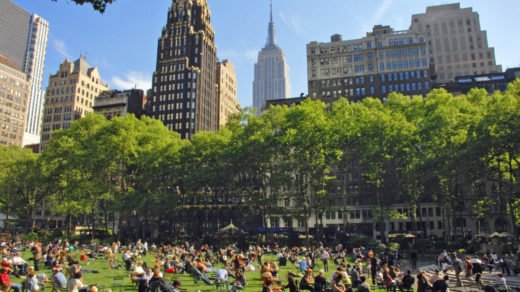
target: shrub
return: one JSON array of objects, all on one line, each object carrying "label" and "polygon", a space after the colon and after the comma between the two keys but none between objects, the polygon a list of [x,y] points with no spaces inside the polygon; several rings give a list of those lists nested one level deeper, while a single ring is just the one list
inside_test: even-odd
[{"label": "shrub", "polygon": [[30,232],[25,234],[21,237],[23,241],[38,241],[39,237],[37,233],[35,232]]}]

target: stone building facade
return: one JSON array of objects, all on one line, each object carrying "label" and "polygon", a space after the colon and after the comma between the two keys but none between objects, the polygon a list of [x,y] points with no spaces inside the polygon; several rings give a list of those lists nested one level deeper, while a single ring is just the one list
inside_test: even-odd
[{"label": "stone building facade", "polygon": [[240,112],[240,106],[239,102],[237,98],[237,77],[234,65],[228,60],[221,61],[217,65],[217,71],[219,106],[219,127],[225,126],[227,122],[230,115]]},{"label": "stone building facade", "polygon": [[400,92],[406,95],[425,95],[431,88],[431,71],[425,38],[423,35],[408,31],[394,31],[391,27],[378,25],[363,38],[343,41],[341,35],[333,35],[330,42],[325,43],[313,42],[307,45],[307,59],[309,96],[313,98],[335,98],[344,97],[354,101],[360,100],[366,97],[375,97],[384,100],[390,92]]},{"label": "stone building facade", "polygon": [[496,65],[494,48],[488,46],[487,32],[481,29],[479,15],[470,8],[461,8],[459,3],[428,7],[426,13],[416,14],[412,16],[411,31],[423,35],[427,38],[427,47],[430,58],[430,62],[434,64],[437,75],[437,82],[448,82],[458,76],[483,74],[501,72],[502,68]]},{"label": "stone building facade", "polygon": [[29,82],[27,81],[26,74],[18,69],[17,66],[5,57],[0,55],[0,145],[11,145],[22,146],[23,141],[29,95]]},{"label": "stone building facade", "polygon": [[108,90],[108,86],[102,81],[99,71],[97,67],[91,67],[83,56],[73,62],[67,59],[61,64],[56,74],[50,76],[45,99],[42,133],[41,150],[45,149],[52,137],[52,132],[61,129],[69,128],[72,121],[79,119],[89,113],[93,112],[94,99],[103,92]]}]

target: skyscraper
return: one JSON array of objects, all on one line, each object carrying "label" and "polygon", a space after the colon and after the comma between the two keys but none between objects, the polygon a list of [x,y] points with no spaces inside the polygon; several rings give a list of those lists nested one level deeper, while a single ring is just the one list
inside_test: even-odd
[{"label": "skyscraper", "polygon": [[46,94],[45,104],[43,118],[41,149],[43,150],[48,144],[52,136],[53,131],[70,127],[72,121],[79,119],[89,113],[93,112],[94,99],[103,92],[108,90],[108,86],[102,81],[97,67],[91,67],[87,62],[84,57],[80,57],[79,59],[73,62],[67,59],[60,66],[56,74],[50,76]]},{"label": "skyscraper", "polygon": [[253,88],[253,105],[259,115],[264,108],[266,100],[279,99],[283,99],[290,96],[289,68],[286,62],[284,53],[280,47],[276,44],[275,27],[273,20],[272,2],[271,1],[270,12],[270,20],[268,28],[268,35],[266,45],[259,53],[257,62],[255,65]]},{"label": "skyscraper", "polygon": [[179,132],[182,138],[191,138],[197,131],[208,130],[213,131],[218,129],[219,109],[217,92],[216,67],[217,60],[214,39],[215,33],[210,21],[211,14],[206,0],[174,0],[168,12],[167,23],[158,42],[156,70],[153,75],[153,95],[151,99],[152,110],[152,117],[161,120],[169,129]]},{"label": "skyscraper", "polygon": [[486,31],[481,30],[479,17],[478,13],[473,11],[472,8],[461,8],[459,3],[428,7],[426,13],[413,15],[410,30],[425,35],[428,42],[428,48],[431,61],[435,66],[435,70],[437,74],[437,82],[448,82],[454,79],[455,76],[480,74],[502,72],[502,67],[496,65],[495,54],[494,48],[488,46],[487,35]]},{"label": "skyscraper", "polygon": [[0,145],[13,145],[22,146],[27,109],[29,88],[29,84],[25,73],[19,70],[16,65],[0,54]]},{"label": "skyscraper", "polygon": [[240,105],[237,98],[237,80],[236,71],[234,65],[228,60],[224,60],[224,61],[217,63],[217,79],[219,103],[219,127],[225,126],[227,122],[230,115],[240,112]]},{"label": "skyscraper", "polygon": [[48,34],[48,22],[41,17],[35,14],[30,14],[14,3],[10,0],[0,0],[0,54],[5,55],[17,67],[25,73],[29,84],[29,100],[26,118],[24,139],[23,145],[36,144],[40,141],[41,122],[44,94],[42,90],[42,81]]}]

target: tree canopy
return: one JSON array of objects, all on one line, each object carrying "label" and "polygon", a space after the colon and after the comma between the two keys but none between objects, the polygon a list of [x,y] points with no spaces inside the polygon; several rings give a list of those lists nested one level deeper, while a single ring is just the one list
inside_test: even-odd
[{"label": "tree canopy", "polygon": [[[138,119],[131,115],[109,121],[94,113],[72,123],[70,128],[57,131],[46,149],[39,155],[14,147],[0,147],[0,206],[3,213],[20,218],[28,229],[36,228],[35,209],[42,208],[57,218],[65,218],[67,231],[79,224],[110,229],[109,222],[119,221],[122,226],[136,220],[141,224],[130,231],[136,236],[150,234],[156,237],[159,226],[164,234],[192,233],[201,235],[215,231],[225,218],[233,217],[241,218],[241,226],[276,226],[273,217],[304,227],[309,232],[308,221],[313,214],[319,227],[324,216],[329,210],[345,212],[348,205],[369,204],[374,205],[374,219],[384,235],[384,222],[397,218],[410,218],[414,223],[414,228],[427,234],[429,228],[421,221],[421,203],[434,202],[441,206],[446,218],[446,234],[459,227],[457,222],[468,212],[481,222],[491,210],[495,210],[503,229],[513,232],[520,223],[520,168],[520,81],[516,81],[505,91],[489,95],[483,90],[475,89],[466,95],[454,96],[443,90],[434,90],[426,97],[410,97],[397,93],[391,93],[385,103],[371,97],[356,103],[341,99],[330,105],[311,98],[296,106],[273,106],[258,117],[247,110],[231,118],[227,126],[216,132],[198,132],[191,140],[182,140],[177,133],[170,131],[159,121],[145,117]],[[397,214],[392,206],[396,203],[407,204],[410,210],[405,214]]]}]

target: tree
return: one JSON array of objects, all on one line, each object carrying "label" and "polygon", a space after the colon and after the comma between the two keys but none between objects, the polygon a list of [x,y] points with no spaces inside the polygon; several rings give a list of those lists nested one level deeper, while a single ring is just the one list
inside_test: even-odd
[{"label": "tree", "polygon": [[337,135],[334,135],[331,119],[325,103],[308,99],[297,107],[290,108],[286,115],[286,122],[282,129],[283,134],[281,141],[287,151],[286,156],[291,168],[288,181],[292,182],[290,186],[294,200],[304,223],[306,235],[308,241],[309,230],[308,221],[314,210],[317,220],[323,216],[323,199],[328,194],[327,186],[330,180],[334,179],[331,170],[332,166],[340,160],[342,155],[342,148],[338,143]]},{"label": "tree", "polygon": [[[93,9],[100,12],[100,13],[104,13],[108,5],[109,5],[116,1],[117,0],[71,0],[75,3],[79,5],[89,4],[92,5]],[[52,1],[56,2],[59,0],[53,0]]]},{"label": "tree", "polygon": [[1,206],[6,216],[6,223],[4,226],[4,231],[8,227],[10,215],[15,214],[24,219],[26,223],[26,230],[34,230],[34,212],[36,207],[42,200],[46,194],[43,190],[44,182],[40,177],[40,166],[37,155],[28,150],[13,146],[8,147],[0,146],[0,200]]}]

